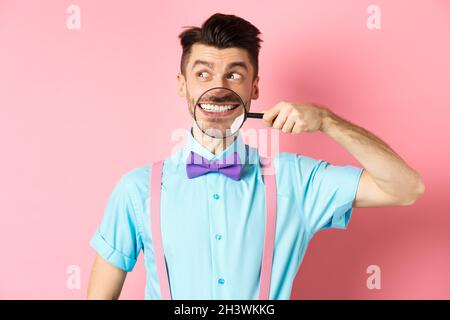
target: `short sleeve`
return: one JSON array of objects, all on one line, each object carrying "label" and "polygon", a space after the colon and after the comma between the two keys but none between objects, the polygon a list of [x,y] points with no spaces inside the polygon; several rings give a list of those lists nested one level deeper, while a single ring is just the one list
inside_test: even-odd
[{"label": "short sleeve", "polygon": [[364,169],[362,168],[349,165],[341,166],[333,165],[323,160],[315,159],[301,155],[296,155],[296,163],[301,193],[301,202],[308,230],[311,236],[318,231],[330,228],[346,229],[348,225],[353,209],[352,205],[355,198],[361,175]]},{"label": "short sleeve", "polygon": [[90,244],[97,252],[102,257],[113,265],[125,271],[131,271],[134,267],[139,253],[142,247],[137,228],[136,217],[132,200],[126,178],[125,174],[115,186],[108,199],[102,222],[91,239]]}]

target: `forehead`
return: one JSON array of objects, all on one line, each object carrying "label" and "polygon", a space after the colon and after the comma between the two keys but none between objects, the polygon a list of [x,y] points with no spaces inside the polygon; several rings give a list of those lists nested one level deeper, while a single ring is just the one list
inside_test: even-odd
[{"label": "forehead", "polygon": [[252,68],[248,54],[246,50],[241,48],[232,48],[218,49],[218,48],[201,44],[194,44],[191,49],[191,53],[189,59],[187,67],[190,69],[196,60],[201,60],[210,62],[214,64],[214,69],[224,69],[228,64],[236,62],[244,62],[250,70]]}]

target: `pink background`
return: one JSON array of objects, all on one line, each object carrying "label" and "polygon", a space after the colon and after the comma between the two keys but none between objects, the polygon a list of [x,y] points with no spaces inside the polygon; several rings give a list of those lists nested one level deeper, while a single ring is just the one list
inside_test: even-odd
[{"label": "pink background", "polygon": [[[260,99],[253,103],[253,110],[262,110],[282,100],[325,104],[339,115],[375,133],[393,147],[406,161],[423,175],[427,193],[412,207],[355,209],[348,230],[321,231],[312,241],[292,290],[292,299],[326,298],[359,299],[411,299],[450,298],[450,198],[448,190],[450,154],[449,142],[450,96],[450,3],[444,0],[424,1],[260,1],[63,1],[20,1],[0,0],[0,215],[0,299],[84,299],[94,254],[89,241],[102,218],[107,198],[121,175],[134,168],[169,155],[175,143],[169,139],[173,130],[191,125],[185,102],[176,95],[176,79],[181,51],[177,36],[185,25],[199,25],[214,12],[237,14],[255,24],[264,33],[260,59]],[[359,164],[347,152],[322,133],[291,135],[281,134],[281,150],[305,154],[337,164]],[[121,298],[144,298],[145,272],[141,255],[135,271],[129,274]],[[81,30],[68,30],[66,9],[71,3],[81,7]],[[366,8],[372,4],[381,7],[381,30],[368,30]],[[377,264],[381,269],[381,290],[368,290],[366,267]],[[81,269],[81,289],[67,289],[68,265],[78,265]],[[254,121],[246,127],[257,126]]]}]

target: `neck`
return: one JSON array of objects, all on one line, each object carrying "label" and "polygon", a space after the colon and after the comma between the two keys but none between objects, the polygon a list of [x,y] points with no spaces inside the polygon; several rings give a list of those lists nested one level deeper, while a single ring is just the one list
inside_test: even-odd
[{"label": "neck", "polygon": [[226,138],[220,139],[213,138],[205,134],[199,129],[195,123],[194,124],[192,130],[192,134],[195,139],[204,147],[212,153],[218,156],[236,139],[237,133],[236,133],[231,136]]}]

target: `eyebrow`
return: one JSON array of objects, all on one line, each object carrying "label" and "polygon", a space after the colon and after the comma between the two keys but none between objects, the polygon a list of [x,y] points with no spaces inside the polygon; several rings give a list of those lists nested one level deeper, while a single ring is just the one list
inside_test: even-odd
[{"label": "eyebrow", "polygon": [[[234,67],[241,67],[248,71],[248,67],[247,67],[246,63],[239,61],[235,62],[233,62],[227,65],[226,70],[231,69]],[[211,69],[215,68],[214,67],[214,63],[203,60],[196,60],[193,65],[192,68],[193,69],[198,65],[204,65]]]}]

